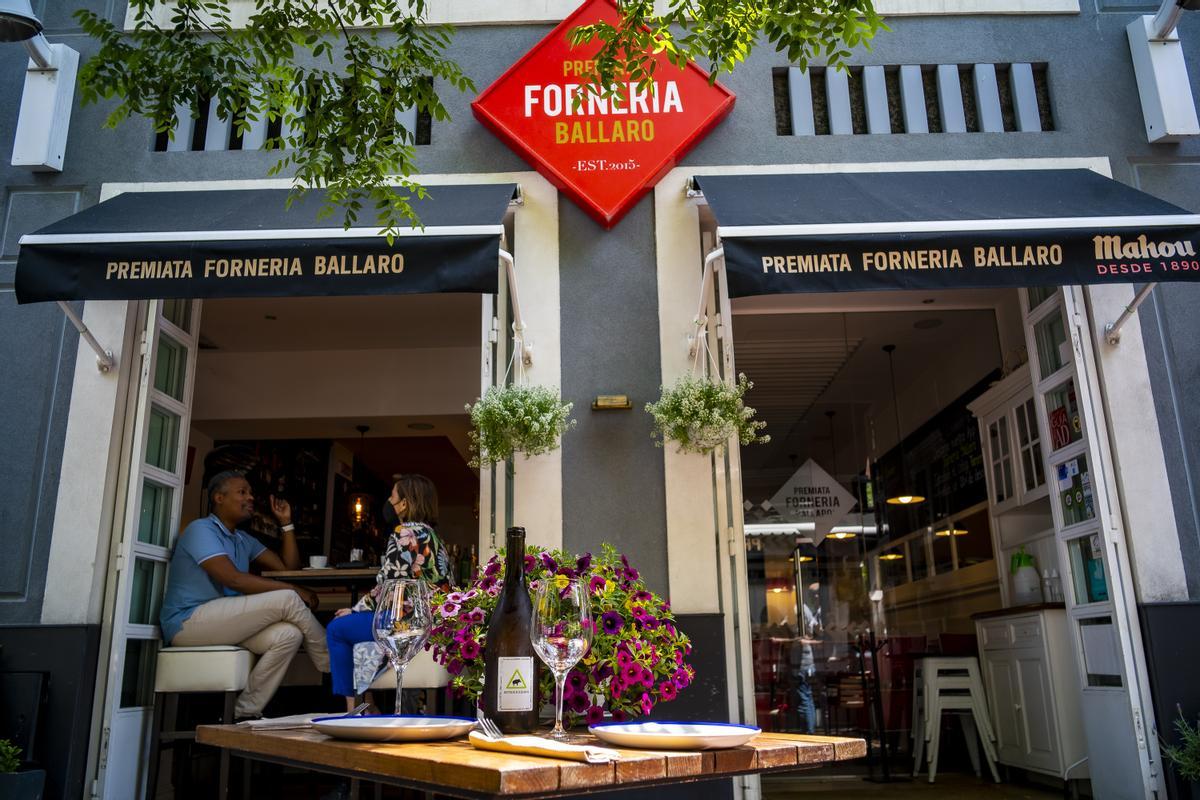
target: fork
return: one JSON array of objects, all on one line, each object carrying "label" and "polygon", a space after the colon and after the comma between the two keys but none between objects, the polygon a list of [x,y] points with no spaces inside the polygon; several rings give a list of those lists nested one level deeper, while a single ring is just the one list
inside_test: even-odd
[{"label": "fork", "polygon": [[489,738],[498,740],[503,738],[503,734],[495,723],[480,712],[477,716],[477,724]]}]

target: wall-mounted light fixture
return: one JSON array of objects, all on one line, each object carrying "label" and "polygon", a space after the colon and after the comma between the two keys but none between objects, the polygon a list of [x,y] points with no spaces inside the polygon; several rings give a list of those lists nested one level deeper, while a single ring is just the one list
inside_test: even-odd
[{"label": "wall-mounted light fixture", "polygon": [[79,61],[79,53],[66,45],[49,43],[42,34],[43,24],[33,13],[29,0],[0,0],[0,42],[22,42],[29,54],[30,61],[26,74],[13,147],[12,165],[30,167],[35,170],[62,171]]},{"label": "wall-mounted light fixture", "polygon": [[593,410],[628,410],[632,409],[632,404],[627,395],[619,394],[621,395],[599,395],[593,400],[592,407]]},{"label": "wall-mounted light fixture", "polygon": [[1148,142],[1172,142],[1200,135],[1200,124],[1176,24],[1183,11],[1200,9],[1200,0],[1164,0],[1157,14],[1137,17],[1126,27]]}]

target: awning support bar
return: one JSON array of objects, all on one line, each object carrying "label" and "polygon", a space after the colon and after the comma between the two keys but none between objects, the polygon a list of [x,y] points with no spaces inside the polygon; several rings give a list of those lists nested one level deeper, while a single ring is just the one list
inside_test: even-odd
[{"label": "awning support bar", "polygon": [[1120,330],[1125,323],[1136,311],[1142,302],[1146,299],[1157,284],[1152,282],[1147,284],[1138,292],[1130,303],[1115,321],[1105,326],[1105,340],[1109,345],[1116,346],[1120,340]]},{"label": "awning support bar", "polygon": [[59,300],[57,304],[73,325],[84,340],[96,354],[98,370],[103,373],[110,371],[115,365],[115,358],[111,350],[107,350],[102,347],[91,332],[67,302]]},{"label": "awning support bar", "polygon": [[527,343],[523,335],[525,328],[520,306],[514,260],[512,254],[503,249],[499,249],[499,258],[505,265],[508,282],[509,295],[513,314],[513,323],[514,339],[518,342],[521,349],[522,363],[526,366],[532,366],[532,346]]},{"label": "awning support bar", "polygon": [[702,329],[707,324],[707,317],[706,310],[713,278],[716,268],[716,262],[724,257],[724,251],[722,247],[718,247],[708,253],[705,259],[697,313],[693,320],[695,329],[688,339],[689,348],[688,353],[689,357],[694,358],[696,354]]}]

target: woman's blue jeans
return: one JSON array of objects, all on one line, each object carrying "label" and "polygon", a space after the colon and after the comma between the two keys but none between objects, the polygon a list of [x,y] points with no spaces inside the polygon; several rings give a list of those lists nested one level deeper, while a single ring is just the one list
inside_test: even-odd
[{"label": "woman's blue jeans", "polygon": [[373,613],[369,611],[351,613],[337,618],[330,622],[326,629],[326,634],[330,658],[330,664],[333,692],[344,697],[352,697],[356,694],[353,683],[354,664],[353,659],[353,646],[358,643],[373,641]]}]

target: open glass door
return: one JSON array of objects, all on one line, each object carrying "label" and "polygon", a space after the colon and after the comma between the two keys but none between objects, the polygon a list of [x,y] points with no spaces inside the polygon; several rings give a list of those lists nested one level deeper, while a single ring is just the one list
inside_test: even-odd
[{"label": "open glass door", "polygon": [[1092,784],[1106,797],[1151,797],[1163,791],[1158,767],[1160,758],[1151,723],[1150,696],[1124,528],[1116,486],[1083,290],[1079,286],[1060,289],[1029,289],[1021,291],[1027,344],[1033,372],[1041,439],[1046,445],[1046,474],[1064,581],[1063,587],[1084,698],[1082,706]]},{"label": "open glass door", "polygon": [[[482,316],[481,321],[481,371],[480,398],[490,387],[503,385],[512,379],[508,366],[514,343],[510,324],[508,276],[504,261],[498,263],[498,293],[481,295]],[[479,560],[482,564],[503,544],[505,531],[512,513],[513,495],[511,462],[492,464],[482,464],[480,470],[480,522]],[[502,237],[502,247],[507,245]]]},{"label": "open glass door", "polygon": [[161,644],[158,620],[171,550],[177,536],[186,468],[186,446],[190,423],[201,301],[186,300],[149,301],[147,320],[141,339],[141,359],[133,436],[129,452],[133,454],[119,543],[114,548],[116,588],[112,624],[98,782],[104,798],[140,798],[147,762],[156,657]]},{"label": "open glass door", "polygon": [[[726,668],[729,679],[731,720],[756,725],[755,695],[749,619],[745,606],[748,586],[746,546],[742,508],[743,499],[740,454],[737,439],[733,437],[727,445],[712,455],[714,498],[714,521],[718,539],[720,594],[720,609],[724,617],[726,633]],[[732,335],[732,314],[726,275],[722,264],[715,269],[711,295],[707,298],[706,323],[700,334],[704,337],[703,345],[697,349],[698,370],[729,385],[737,383]],[[761,796],[760,781],[755,775],[735,781],[736,792],[746,800],[756,800]],[[713,234],[705,232],[702,250],[709,253],[715,245]]]}]

